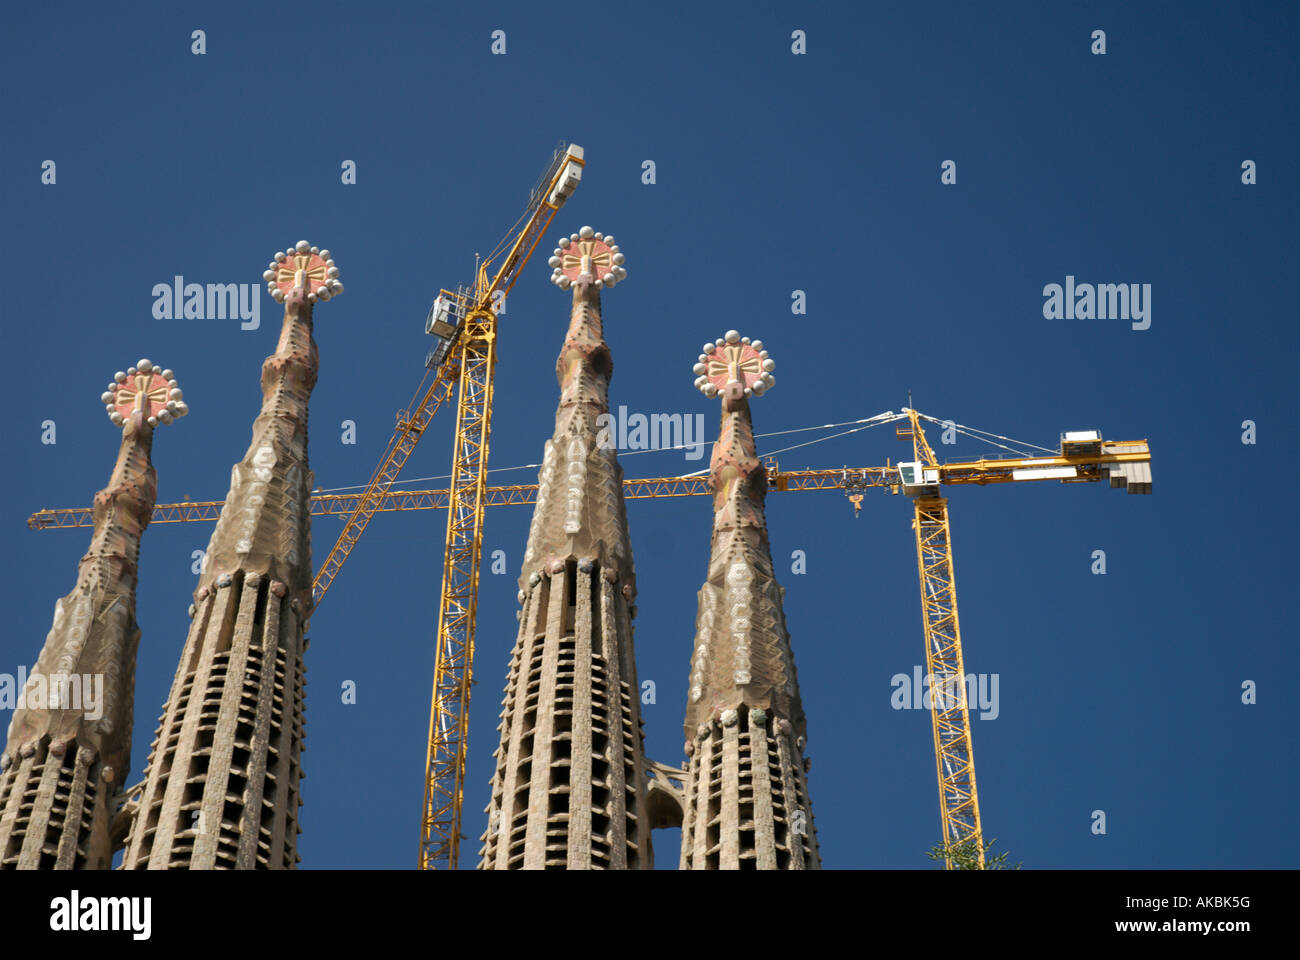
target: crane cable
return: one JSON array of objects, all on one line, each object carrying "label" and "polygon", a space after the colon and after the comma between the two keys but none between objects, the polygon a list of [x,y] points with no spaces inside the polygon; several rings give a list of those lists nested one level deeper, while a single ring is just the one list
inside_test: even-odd
[{"label": "crane cable", "polygon": [[[756,439],[786,435],[815,430],[833,429],[844,426],[855,426],[856,428],[841,433],[774,451],[766,456],[829,440],[870,427],[905,418],[901,415],[888,411],[874,417],[763,433],[754,435]],[[636,455],[686,449],[713,444],[717,441],[700,441],[700,444],[683,444],[648,450],[619,452],[620,460]],[[450,475],[435,475],[418,478],[406,478],[394,482],[394,488],[398,485],[449,479]],[[511,467],[491,468],[486,473],[497,473],[527,469],[538,469],[543,465],[539,463],[529,463]],[[313,493],[332,493],[365,488],[369,484],[358,484],[329,488],[319,488]]]},{"label": "crane cable", "polygon": [[[944,421],[918,412],[920,418],[945,428],[951,428],[973,439],[982,441],[1019,455],[1024,456],[1027,451],[1014,449],[985,438],[994,437],[998,439],[1055,455],[1058,451],[1050,448],[996,434],[948,421]],[[986,436],[978,436],[974,434],[983,434]]]},{"label": "crane cable", "polygon": [[[772,456],[839,438],[874,427],[907,419],[906,414],[887,411],[868,418],[754,434],[755,439],[783,436],[810,431],[850,427],[844,431],[763,453],[764,456]],[[1053,454],[1058,452],[1042,446],[918,413],[921,418],[946,429],[950,427],[966,436],[992,445],[1019,456],[1024,456],[1026,452],[997,442],[990,437]],[[619,454],[620,460],[636,455],[676,451],[714,445],[715,440],[646,450],[624,451]],[[419,478],[406,478],[393,482],[393,490],[402,485],[450,479],[450,475],[433,475]],[[541,463],[529,463],[510,467],[492,468],[485,472],[491,474],[541,468]],[[368,483],[328,488],[319,488],[313,493],[335,493],[366,488]],[[708,473],[706,469],[682,476],[691,477]]]}]

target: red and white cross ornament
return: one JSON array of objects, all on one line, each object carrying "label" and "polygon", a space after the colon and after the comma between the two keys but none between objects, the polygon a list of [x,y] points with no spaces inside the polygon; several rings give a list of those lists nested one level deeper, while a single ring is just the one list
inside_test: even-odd
[{"label": "red and white cross ornament", "polygon": [[731,330],[713,343],[706,343],[693,370],[696,375],[695,386],[710,398],[726,391],[729,385],[738,382],[745,396],[760,396],[774,385],[775,379],[772,373],[775,365],[761,341],[739,336],[737,331]]},{"label": "red and white cross ornament", "polygon": [[310,245],[307,241],[301,240],[295,245],[275,254],[263,276],[268,292],[278,303],[282,303],[294,289],[301,287],[307,291],[306,298],[309,302],[326,301],[343,292],[343,285],[339,279],[340,271],[330,256],[330,250]]},{"label": "red and white cross ornament", "polygon": [[562,289],[568,289],[584,275],[589,276],[592,282],[609,287],[626,278],[625,259],[613,237],[593,230],[590,226],[583,226],[580,231],[558,241],[558,245],[547,264],[554,269],[550,281]]},{"label": "red and white cross ornament", "polygon": [[160,368],[147,359],[141,359],[136,365],[115,373],[113,381],[101,397],[110,420],[117,426],[124,426],[136,411],[140,411],[145,422],[152,427],[169,423],[188,414],[189,409],[183,398],[183,394],[172,370]]}]

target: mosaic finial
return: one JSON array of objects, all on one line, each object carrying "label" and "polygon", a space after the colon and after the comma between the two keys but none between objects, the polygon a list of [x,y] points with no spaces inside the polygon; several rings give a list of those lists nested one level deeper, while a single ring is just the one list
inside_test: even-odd
[{"label": "mosaic finial", "polygon": [[277,252],[263,275],[269,293],[277,303],[282,303],[294,289],[301,287],[307,291],[306,298],[309,302],[326,301],[342,293],[344,288],[339,278],[339,269],[330,257],[330,251],[313,246],[304,240],[282,252]]},{"label": "mosaic finial", "polygon": [[550,281],[562,289],[567,289],[586,275],[589,282],[602,284],[609,288],[627,277],[627,272],[623,265],[626,259],[612,237],[595,231],[589,226],[583,226],[580,231],[558,241],[558,245],[547,264],[554,269]]},{"label": "mosaic finial", "polygon": [[118,371],[101,398],[110,419],[116,426],[123,427],[137,410],[141,412],[143,421],[152,427],[170,423],[190,412],[182,398],[183,394],[172,370],[160,368],[147,359],[142,359],[125,371]]},{"label": "mosaic finial", "polygon": [[731,330],[714,342],[705,344],[693,371],[697,375],[695,386],[708,397],[724,396],[739,397],[760,396],[774,386],[775,379],[772,373],[775,365],[761,341],[739,336],[737,331]]}]

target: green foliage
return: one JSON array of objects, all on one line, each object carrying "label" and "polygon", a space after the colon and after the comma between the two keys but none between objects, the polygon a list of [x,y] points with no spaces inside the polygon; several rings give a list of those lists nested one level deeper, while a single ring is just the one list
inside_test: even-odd
[{"label": "green foliage", "polygon": [[[962,841],[932,846],[926,855],[933,861],[944,864],[950,860],[952,870],[980,870],[977,845],[974,837]],[[1018,863],[1013,866],[1008,863],[1009,851],[992,854],[992,847],[997,842],[995,837],[984,844],[984,870],[1018,870],[1022,868],[1022,863]]]}]

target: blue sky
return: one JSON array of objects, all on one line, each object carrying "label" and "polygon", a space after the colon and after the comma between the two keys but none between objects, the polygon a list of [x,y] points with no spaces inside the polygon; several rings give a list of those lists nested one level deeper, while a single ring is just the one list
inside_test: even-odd
[{"label": "blue sky", "polygon": [[[502,322],[491,459],[494,470],[537,463],[551,429],[568,298],[545,281],[552,242],[586,223],[618,236],[630,277],[604,297],[615,403],[641,413],[704,413],[711,439],[718,408],[691,387],[699,346],[731,328],[764,340],[777,362],[777,388],[753,405],[759,433],[852,420],[906,407],[1051,447],[1062,429],[1100,429],[1107,438],[1151,440],[1154,495],[1051,483],[956,489],[950,499],[967,670],[999,676],[1000,715],[972,723],[985,832],[1030,868],[1297,867],[1300,847],[1285,823],[1296,786],[1294,617],[1294,451],[1297,126],[1294,5],[1112,4],[686,5],[561,13],[541,5],[315,4],[301,13],[263,5],[136,4],[122,10],[50,3],[6,8],[0,62],[6,133],[0,159],[5,289],[0,308],[10,367],[3,479],[0,672],[32,665],[90,531],[30,532],[24,521],[37,508],[84,505],[108,478],[118,441],[97,400],[113,372],[145,356],[176,369],[193,414],[155,442],[160,502],[223,497],[259,406],[259,364],[274,348],[281,310],[262,292],[257,331],[232,320],[155,320],[155,283],[257,283],[271,253],[304,238],[333,250],[348,292],[316,312],[322,371],[312,404],[311,460],[320,488],[364,484],[424,369],[423,317],[439,287],[462,283],[515,220],[558,139],[586,147],[586,176],[510,296]],[[890,677],[924,662],[909,503],[874,490],[858,519],[838,492],[771,494],[768,518],[808,719],[813,811],[826,867],[923,868],[939,827],[930,723],[924,711],[891,709]],[[302,867],[412,867],[416,856],[444,514],[377,516],[313,620],[308,668]],[[628,502],[639,589],[637,669],[657,690],[644,712],[649,756],[678,764],[697,593],[708,559],[710,502],[694,498]],[[483,548],[505,550],[509,574],[482,578],[462,866],[472,866],[482,828],[529,508],[492,509]],[[136,782],[187,631],[192,551],[206,546],[210,524],[155,525],[144,534],[133,777]],[[1150,329],[1120,320],[1044,320],[1042,289],[1071,275],[1080,282],[1152,284]],[[908,454],[886,426],[782,454],[782,467],[870,466]],[[449,469],[451,413],[444,410],[407,465],[407,478],[439,477]],[[670,451],[624,457],[628,477],[675,475],[704,466]],[[320,517],[313,530],[317,563],[336,539],[341,521]],[[676,834],[655,834],[660,866],[676,865]],[[939,451],[952,460],[998,452],[966,441]],[[493,473],[494,482],[533,482],[535,468]],[[791,291],[806,291],[807,315],[791,314]],[[1089,53],[1094,29],[1106,31],[1106,55]],[[793,30],[806,31],[807,54],[791,54]],[[956,161],[957,183],[940,183],[942,161]],[[190,53],[194,29],[206,31],[206,54]],[[506,55],[489,51],[495,29],[506,31]],[[1258,183],[1242,184],[1242,161],[1256,162]],[[1092,811],[1105,810],[1107,834],[1092,834]],[[41,184],[42,161],[56,161],[56,183]],[[1091,573],[1095,549],[1106,550],[1107,574]],[[1242,704],[1242,682],[1256,682],[1258,703]],[[56,444],[40,442],[45,419],[57,423]],[[355,421],[357,443],[342,444],[342,421]],[[806,551],[807,573],[791,572],[793,551]],[[357,704],[340,702],[345,681],[357,683]],[[1243,420],[1256,423],[1257,443],[1242,444]]]}]

